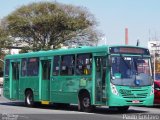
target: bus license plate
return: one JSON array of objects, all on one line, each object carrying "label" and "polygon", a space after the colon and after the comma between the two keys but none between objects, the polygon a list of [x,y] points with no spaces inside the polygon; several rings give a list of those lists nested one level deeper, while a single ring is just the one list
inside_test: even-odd
[{"label": "bus license plate", "polygon": [[132,103],[139,103],[141,101],[137,100],[133,100]]}]

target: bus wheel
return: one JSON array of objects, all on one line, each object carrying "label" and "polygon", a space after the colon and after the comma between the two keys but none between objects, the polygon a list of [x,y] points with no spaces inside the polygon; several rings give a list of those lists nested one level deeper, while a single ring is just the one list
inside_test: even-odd
[{"label": "bus wheel", "polygon": [[93,105],[92,107],[90,97],[88,93],[83,93],[81,97],[80,98],[80,110],[86,112],[91,112],[93,109]]},{"label": "bus wheel", "polygon": [[33,107],[34,103],[33,94],[33,92],[29,90],[29,91],[26,92],[25,97],[25,105],[29,107]]},{"label": "bus wheel", "polygon": [[129,108],[129,106],[124,106],[122,107],[117,107],[118,111],[121,112],[127,112]]}]

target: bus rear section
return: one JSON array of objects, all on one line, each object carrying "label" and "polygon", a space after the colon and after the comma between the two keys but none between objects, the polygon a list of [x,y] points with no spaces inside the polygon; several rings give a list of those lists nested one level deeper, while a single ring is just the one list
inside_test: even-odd
[{"label": "bus rear section", "polygon": [[153,76],[151,66],[151,59],[149,53],[147,49],[130,47],[112,47],[114,48],[110,48],[110,62],[111,68],[110,73],[111,71],[110,77],[109,98],[108,106],[115,107],[116,107],[121,110],[127,110],[129,106],[152,106],[153,104],[154,95]]}]

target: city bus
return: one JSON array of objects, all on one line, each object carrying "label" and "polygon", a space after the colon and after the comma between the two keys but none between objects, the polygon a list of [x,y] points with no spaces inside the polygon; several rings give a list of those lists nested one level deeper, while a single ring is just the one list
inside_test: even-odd
[{"label": "city bus", "polygon": [[115,108],[120,111],[127,111],[129,108],[129,106],[149,106],[153,105],[154,94],[153,77],[151,62],[151,57],[148,49],[140,47],[134,46],[98,46],[94,47],[88,46],[83,46],[75,48],[61,49],[54,50],[33,52],[13,55],[8,55],[5,57],[4,72],[4,82],[3,95],[7,98],[11,100],[20,100],[25,101],[26,106],[31,107],[37,103],[46,104],[65,104],[63,105],[77,104],[79,110],[89,112],[96,106],[106,106]]}]

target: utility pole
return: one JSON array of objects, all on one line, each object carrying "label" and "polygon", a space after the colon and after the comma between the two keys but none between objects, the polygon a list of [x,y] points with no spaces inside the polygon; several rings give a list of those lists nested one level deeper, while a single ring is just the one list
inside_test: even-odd
[{"label": "utility pole", "polygon": [[125,28],[125,45],[128,45],[128,28]]},{"label": "utility pole", "polygon": [[154,82],[156,78],[155,79],[156,75],[156,58],[157,50],[156,52],[157,48],[157,44],[153,43],[152,44],[153,46],[151,47],[155,48],[153,50],[153,62],[154,72],[153,70],[154,74],[153,77],[154,75]]}]

